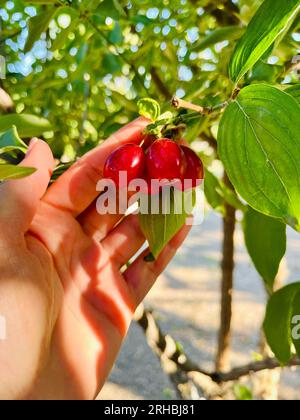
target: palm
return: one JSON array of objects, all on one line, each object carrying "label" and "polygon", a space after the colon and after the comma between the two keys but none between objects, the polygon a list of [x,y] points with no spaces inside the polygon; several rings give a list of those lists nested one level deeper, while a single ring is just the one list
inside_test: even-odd
[{"label": "palm", "polygon": [[[130,287],[120,272],[120,260],[111,258],[104,246],[84,233],[79,222],[67,213],[48,205],[42,204],[32,228],[35,237],[41,238],[43,244],[37,242],[42,248],[44,243],[51,254],[55,268],[54,272],[50,266],[45,268],[46,273],[53,273],[49,280],[53,285],[51,289],[56,291],[56,299],[52,302],[56,306],[59,301],[58,320],[55,326],[51,349],[53,360],[48,360],[49,368],[45,370],[46,377],[41,380],[48,382],[48,376],[52,378],[51,366],[59,364],[60,379],[56,377],[52,385],[56,393],[57,384],[66,384],[72,376],[76,384],[76,396],[92,398],[98,393],[111,367],[130,322],[136,304],[130,291]],[[52,228],[47,231],[47,225]]]}]

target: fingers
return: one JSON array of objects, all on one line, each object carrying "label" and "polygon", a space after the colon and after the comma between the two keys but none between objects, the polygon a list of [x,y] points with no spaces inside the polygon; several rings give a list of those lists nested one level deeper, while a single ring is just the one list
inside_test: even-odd
[{"label": "fingers", "polygon": [[140,228],[138,217],[137,215],[130,215],[123,220],[102,242],[103,247],[113,261],[120,267],[127,263],[140,249],[145,242],[145,238]]},{"label": "fingers", "polygon": [[45,201],[53,205],[67,210],[76,216],[85,210],[99,194],[96,190],[96,186],[98,182],[102,177],[103,168],[106,160],[110,153],[122,144],[131,143],[139,144],[142,140],[143,136],[142,132],[149,123],[147,119],[143,118],[139,118],[124,127],[99,146],[84,156],[67,171],[54,183],[45,196]]},{"label": "fingers", "polygon": [[127,269],[124,274],[125,279],[130,287],[136,299],[137,306],[139,305],[146,296],[154,284],[159,275],[163,272],[175,255],[177,251],[184,241],[190,231],[191,227],[185,225],[173,239],[169,243],[162,252],[155,262],[145,262],[144,259],[146,255],[150,253],[149,249],[142,253]]},{"label": "fingers", "polygon": [[27,154],[20,165],[28,167],[33,167],[38,170],[31,175],[25,178],[17,180],[12,180],[3,183],[0,187],[0,198],[1,202],[0,211],[0,224],[5,228],[11,228],[16,232],[25,233],[29,228],[38,206],[40,199],[45,193],[50,180],[54,165],[54,161],[52,153],[48,145],[43,141],[37,139],[33,139],[30,144]]},{"label": "fingers", "polygon": [[89,236],[98,242],[102,241],[107,235],[124,216],[119,214],[106,214],[102,215],[98,213],[95,202],[89,208],[80,215],[77,219],[81,226],[84,232]]},{"label": "fingers", "polygon": [[128,209],[130,199],[134,193],[126,191],[128,192],[124,197],[120,199],[119,194],[116,195],[115,202],[115,213],[110,214],[108,211],[106,214],[99,214],[97,207],[97,201],[95,200],[84,212],[79,215],[77,219],[81,226],[84,232],[89,236],[98,242],[103,240],[114,227],[124,218],[125,214]]}]

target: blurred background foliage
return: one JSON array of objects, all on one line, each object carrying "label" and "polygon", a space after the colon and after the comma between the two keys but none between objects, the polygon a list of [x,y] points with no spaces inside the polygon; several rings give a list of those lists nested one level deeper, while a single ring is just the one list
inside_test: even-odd
[{"label": "blurred background foliage", "polygon": [[[66,162],[86,152],[121,126],[137,116],[137,102],[139,98],[147,96],[158,100],[166,111],[172,95],[206,106],[222,102],[230,96],[233,87],[228,75],[228,62],[237,39],[241,37],[248,23],[262,1],[234,0],[141,0],[137,1],[119,0],[37,0],[31,1],[12,0],[0,2],[1,35],[0,42],[1,53],[7,60],[7,78],[1,81],[3,89],[12,97],[16,112],[37,115],[50,120],[51,128],[42,135],[50,144],[56,157]],[[300,19],[298,18],[282,41],[261,60],[247,77],[245,82],[266,81],[273,83],[291,83],[296,76],[288,71],[288,66],[296,52],[300,38]],[[187,139],[191,141],[201,137],[207,141],[197,146],[207,166],[215,158],[213,148],[207,146],[215,140],[219,116],[215,115],[204,119],[200,118],[188,128]]]}]

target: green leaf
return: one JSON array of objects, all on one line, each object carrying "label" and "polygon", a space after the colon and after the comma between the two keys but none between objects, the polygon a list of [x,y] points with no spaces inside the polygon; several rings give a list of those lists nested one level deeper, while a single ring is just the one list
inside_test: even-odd
[{"label": "green leaf", "polygon": [[137,106],[135,102],[131,100],[126,98],[127,97],[123,95],[116,91],[113,91],[113,99],[119,104],[127,110],[135,114],[137,113]]},{"label": "green leaf", "polygon": [[223,197],[219,194],[218,189],[220,189],[220,182],[217,177],[210,172],[206,168],[205,172],[204,189],[205,196],[210,206],[214,209],[223,213],[224,213],[224,201]]},{"label": "green leaf", "polygon": [[300,6],[300,0],[265,0],[249,24],[246,32],[237,44],[230,62],[229,69],[230,77],[236,84],[262,56],[272,44],[291,23],[299,10]]},{"label": "green leaf", "polygon": [[55,39],[52,43],[51,50],[54,51],[61,49],[64,46],[68,39],[68,37],[71,33],[75,31],[78,25],[79,21],[79,20],[73,13],[72,18],[72,20],[70,24],[66,29],[62,29],[60,33],[58,33]]},{"label": "green leaf", "polygon": [[250,81],[264,81],[270,83],[275,83],[277,79],[277,78],[282,70],[282,66],[268,64],[264,62],[260,59],[257,64],[254,67],[249,78]]},{"label": "green leaf", "polygon": [[228,27],[218,28],[211,32],[207,35],[200,41],[191,46],[191,51],[201,51],[214,45],[218,43],[227,40],[229,41],[239,39],[245,31],[245,29],[237,26],[230,26]]},{"label": "green leaf", "polygon": [[299,132],[300,108],[297,102],[289,95],[273,87],[261,84],[249,86],[242,90],[235,101],[228,106],[221,120],[218,135],[218,146],[219,154],[231,181],[238,193],[254,209],[264,214],[280,219],[300,231],[300,141]]},{"label": "green leaf", "polygon": [[298,291],[295,296],[293,301],[292,308],[291,328],[292,340],[296,350],[298,357],[300,357],[300,291]]},{"label": "green leaf", "polygon": [[291,321],[293,309],[293,302],[296,295],[300,289],[300,283],[293,283],[281,289],[273,294],[268,303],[264,323],[264,331],[269,345],[276,357],[282,364],[286,364],[291,359],[291,346],[292,342],[291,329]]},{"label": "green leaf", "polygon": [[18,132],[21,137],[32,137],[41,135],[43,133],[52,129],[50,122],[46,119],[32,115],[28,114],[11,114],[7,115],[0,115],[0,133],[4,133],[6,131],[10,129],[14,126],[17,128]]},{"label": "green leaf", "polygon": [[239,384],[235,384],[233,388],[234,393],[237,400],[253,400],[253,396],[251,390],[247,387]]},{"label": "green leaf", "polygon": [[224,182],[216,177],[216,176],[206,169],[205,172],[204,189],[204,193],[208,203],[212,208],[221,213],[224,214],[225,212],[224,206],[225,202],[229,204],[235,208],[239,210],[244,211],[246,206],[240,201],[236,193],[226,186]]},{"label": "green leaf", "polygon": [[222,198],[230,205],[236,209],[244,212],[246,210],[246,206],[241,202],[235,191],[227,187],[223,181],[220,181],[220,186],[216,188],[217,194],[218,192]]},{"label": "green leaf", "polygon": [[139,112],[139,114],[154,121],[160,116],[161,111],[160,106],[158,102],[150,98],[144,98],[140,100],[139,100],[137,104]]},{"label": "green leaf", "polygon": [[300,105],[300,84],[296,84],[286,89],[285,92],[294,97]]},{"label": "green leaf", "polygon": [[36,170],[35,168],[25,167],[6,164],[1,164],[0,167],[0,180],[2,181],[12,179],[17,179],[26,177],[34,173]]},{"label": "green leaf", "polygon": [[13,126],[13,127],[1,135],[0,136],[0,149],[3,150],[3,149],[8,147],[17,148],[23,151],[24,153],[27,149],[27,146],[21,139],[15,126]]},{"label": "green leaf", "polygon": [[94,13],[98,13],[106,18],[108,16],[115,20],[119,20],[121,16],[126,16],[126,14],[123,8],[118,0],[104,0],[103,2],[99,4]]},{"label": "green leaf", "polygon": [[243,224],[245,241],[248,252],[259,274],[260,274],[269,290],[272,291],[275,278],[278,272],[279,265],[286,251],[286,226],[276,219],[269,217],[257,212],[249,207],[245,214]]},{"label": "green leaf", "polygon": [[[187,206],[192,202],[194,206],[194,192],[193,190],[185,192],[184,193],[176,189],[171,189],[170,200],[168,202],[168,194],[164,197],[165,203],[163,203],[162,195],[149,196],[154,202],[154,207],[159,204],[154,200],[159,200],[160,206],[160,210],[159,214],[152,214],[150,202],[149,205],[149,209],[148,214],[143,214],[140,212],[139,216],[141,228],[149,244],[150,249],[154,257],[156,259],[167,244],[178,232],[182,228],[188,216],[189,215],[185,212],[186,208],[185,202]],[[167,212],[163,212],[164,204],[169,211]]]},{"label": "green leaf", "polygon": [[114,25],[114,27],[110,32],[108,36],[108,39],[110,43],[115,44],[120,44],[122,43],[124,38],[123,37],[122,31],[119,22],[115,22]]},{"label": "green leaf", "polygon": [[111,53],[108,53],[104,55],[102,63],[103,68],[109,73],[115,73],[120,72],[122,68],[122,64],[119,57]]},{"label": "green leaf", "polygon": [[37,4],[58,4],[58,0],[24,0],[24,3]]},{"label": "green leaf", "polygon": [[25,52],[29,52],[33,47],[35,42],[40,39],[41,35],[48,29],[49,24],[54,17],[57,12],[58,12],[59,8],[51,8],[29,19],[28,30],[29,34],[24,48]]},{"label": "green leaf", "polygon": [[150,25],[152,22],[153,21],[146,16],[144,15],[136,15],[130,18],[130,20],[134,23],[136,24],[141,23],[146,26]]}]

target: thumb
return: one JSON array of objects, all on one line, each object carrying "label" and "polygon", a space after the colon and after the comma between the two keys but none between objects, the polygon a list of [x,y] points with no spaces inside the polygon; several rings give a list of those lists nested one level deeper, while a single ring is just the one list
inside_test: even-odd
[{"label": "thumb", "polygon": [[28,229],[36,212],[40,199],[44,194],[48,186],[54,165],[54,159],[50,148],[45,142],[37,139],[32,139],[26,155],[20,166],[31,167],[37,168],[35,173],[23,179],[7,181],[0,185],[0,226],[4,231],[11,230],[15,232],[25,233]]}]

